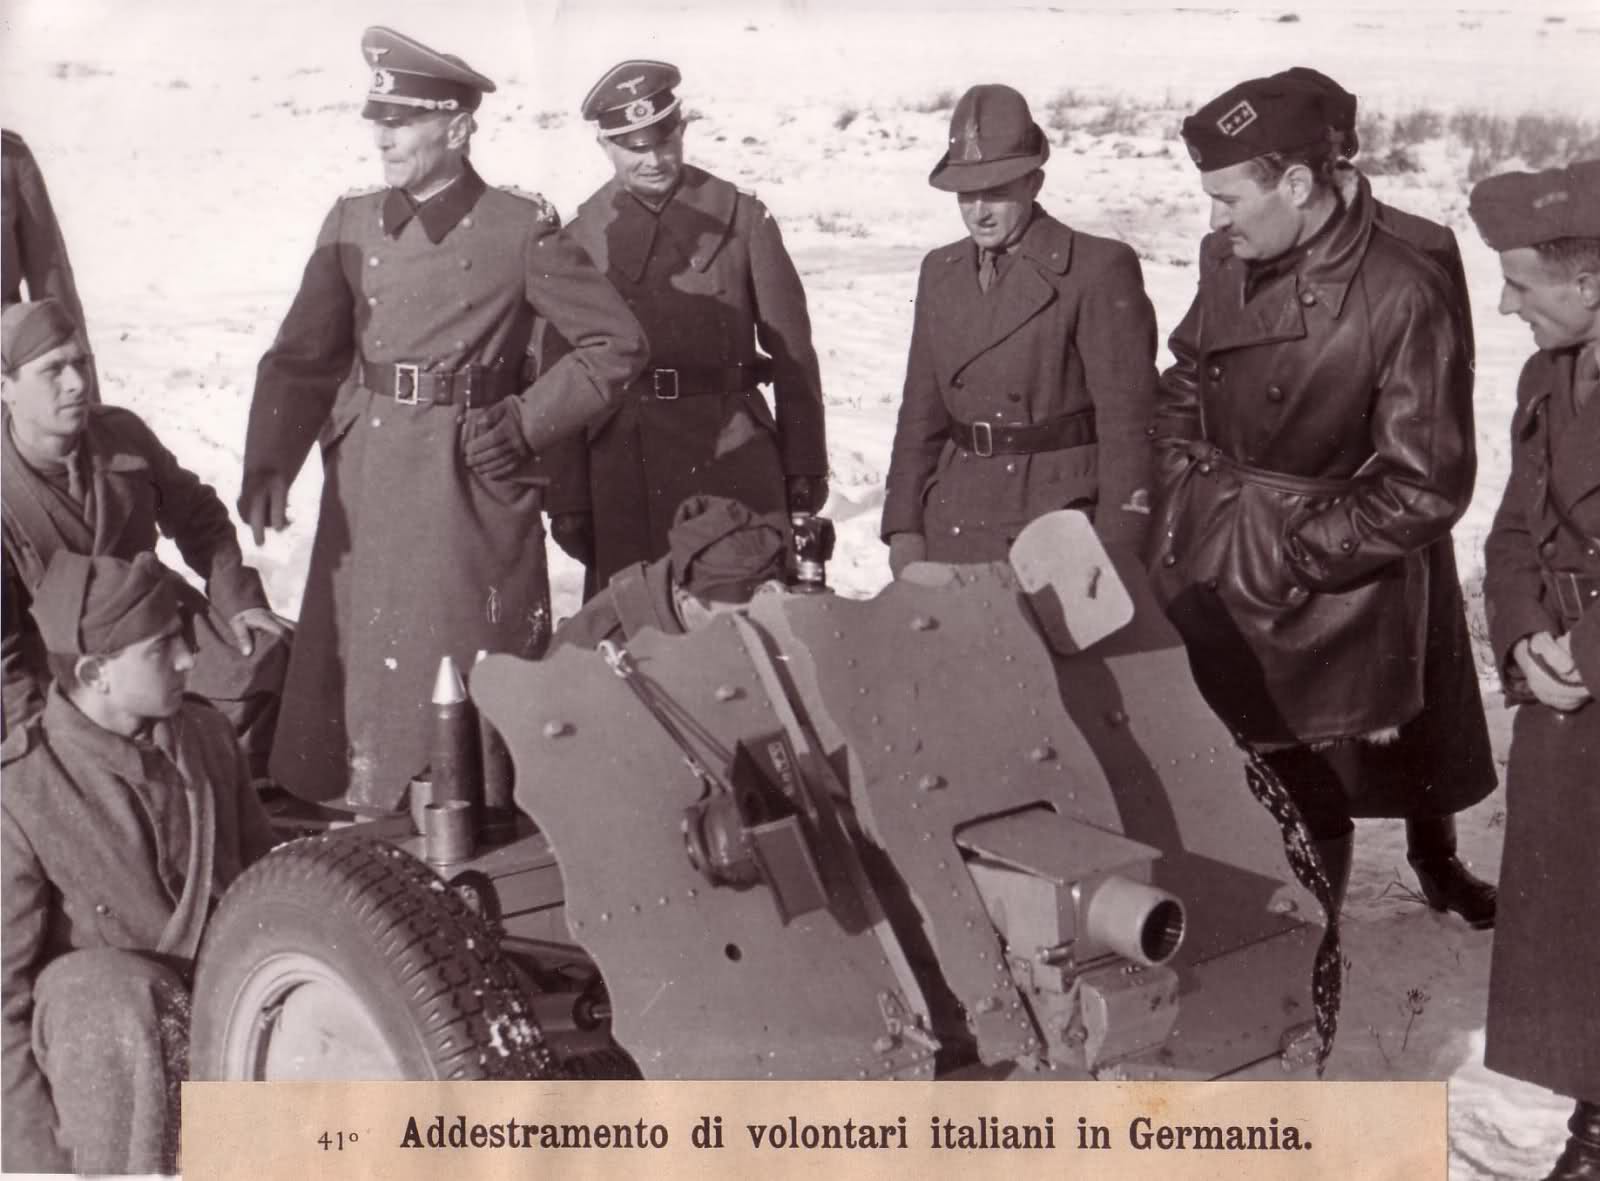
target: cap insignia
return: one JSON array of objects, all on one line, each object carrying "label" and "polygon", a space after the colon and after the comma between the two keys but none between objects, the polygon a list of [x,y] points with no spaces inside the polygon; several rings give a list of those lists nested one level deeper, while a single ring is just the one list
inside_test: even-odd
[{"label": "cap insignia", "polygon": [[1568,190],[1554,190],[1535,199],[1531,204],[1533,209],[1543,209],[1553,205],[1565,203],[1571,198]]},{"label": "cap insignia", "polygon": [[375,64],[381,57],[389,52],[389,47],[373,46],[367,46],[365,49],[366,54],[371,62]]},{"label": "cap insignia", "polygon": [[381,68],[374,71],[372,83],[372,92],[378,94],[388,94],[394,92],[396,81],[394,74],[390,71]]},{"label": "cap insignia", "polygon": [[636,95],[639,87],[643,85],[647,80],[644,75],[617,82],[618,88],[626,90],[631,97]]},{"label": "cap insignia", "polygon": [[964,161],[982,160],[982,150],[976,113],[971,112],[959,131],[957,138],[961,150],[959,158]]},{"label": "cap insignia", "polygon": [[626,108],[626,115],[629,120],[636,121],[646,118],[655,113],[653,104],[649,98],[643,98],[633,102]]},{"label": "cap insignia", "polygon": [[1226,136],[1235,137],[1258,119],[1257,112],[1247,100],[1242,100],[1217,120],[1217,127]]}]

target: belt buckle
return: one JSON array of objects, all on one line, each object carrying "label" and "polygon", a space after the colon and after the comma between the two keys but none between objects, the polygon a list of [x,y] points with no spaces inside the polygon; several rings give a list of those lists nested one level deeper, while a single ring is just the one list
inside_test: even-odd
[{"label": "belt buckle", "polygon": [[393,399],[397,404],[414,406],[419,404],[419,397],[421,366],[415,363],[394,365]]},{"label": "belt buckle", "polygon": [[[679,378],[679,371],[674,368],[658,368],[652,370],[652,386],[655,399],[669,401],[678,399],[680,395]],[[663,376],[670,377],[670,393],[663,389]]]},{"label": "belt buckle", "polygon": [[993,433],[991,424],[985,421],[980,421],[972,424],[973,445],[973,453],[980,457],[992,457],[994,453],[993,446]]}]

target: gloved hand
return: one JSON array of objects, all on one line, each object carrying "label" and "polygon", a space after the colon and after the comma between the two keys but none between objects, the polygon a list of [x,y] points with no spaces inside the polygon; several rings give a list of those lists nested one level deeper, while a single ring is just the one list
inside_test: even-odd
[{"label": "gloved hand", "polygon": [[550,534],[555,543],[569,556],[587,567],[594,564],[594,528],[592,512],[565,512],[552,515],[550,522]]},{"label": "gloved hand", "polygon": [[819,513],[828,498],[828,480],[825,476],[787,476],[786,481],[787,504],[789,512]]},{"label": "gloved hand", "polygon": [[1563,712],[1572,712],[1591,698],[1571,657],[1569,647],[1548,632],[1541,632],[1518,641],[1512,651],[1513,659],[1525,678],[1529,689],[1542,704]]},{"label": "gloved hand", "polygon": [[268,470],[248,471],[244,473],[241,491],[237,506],[241,518],[251,529],[254,545],[264,545],[266,527],[280,532],[287,526],[286,505],[290,482],[279,472]]},{"label": "gloved hand", "polygon": [[468,420],[463,439],[463,457],[468,467],[477,474],[489,479],[503,478],[521,466],[532,453],[521,427],[518,416],[518,406],[514,399],[506,398],[479,411],[473,411]]},{"label": "gloved hand", "polygon": [[266,608],[256,607],[240,611],[231,618],[230,623],[235,642],[244,655],[251,655],[254,645],[254,638],[251,633],[255,632],[287,638],[293,635],[293,627],[289,622]]},{"label": "gloved hand", "polygon": [[905,567],[912,563],[925,560],[927,548],[925,535],[908,531],[891,534],[889,541],[889,562],[892,575],[896,578],[900,576]]}]

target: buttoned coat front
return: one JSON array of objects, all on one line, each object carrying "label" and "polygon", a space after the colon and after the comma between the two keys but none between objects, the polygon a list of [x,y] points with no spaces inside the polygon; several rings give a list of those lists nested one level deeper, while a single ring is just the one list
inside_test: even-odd
[{"label": "buttoned coat front", "polygon": [[[1486,1033],[1485,1065],[1572,1097],[1600,1100],[1600,1012],[1595,989],[1600,977],[1600,941],[1588,936],[1600,908],[1600,875],[1594,868],[1594,847],[1600,839],[1600,793],[1593,770],[1600,757],[1600,705],[1592,700],[1568,714],[1529,700],[1515,717],[1506,788],[1506,817]],[[1578,410],[1571,401],[1576,350],[1537,352],[1522,369],[1512,430],[1512,472],[1487,541],[1484,591],[1493,651],[1508,686],[1518,681],[1511,651],[1519,640],[1538,633],[1568,634],[1578,669],[1591,693],[1600,688],[1600,611],[1589,591],[1600,586],[1600,397]],[[1578,575],[1567,596],[1568,607],[1584,607],[1575,623],[1562,610],[1555,581],[1545,570]],[[1572,525],[1562,524],[1557,499]]]},{"label": "buttoned coat front", "polygon": [[1161,376],[1156,424],[1160,477],[1151,547],[1153,585],[1187,644],[1198,683],[1218,713],[1247,740],[1276,744],[1309,743],[1368,735],[1401,726],[1423,709],[1429,597],[1427,548],[1446,534],[1469,500],[1475,471],[1470,365],[1444,272],[1376,223],[1376,205],[1363,187],[1312,241],[1277,262],[1251,269],[1215,237],[1202,250],[1198,295],[1170,342],[1177,363]]},{"label": "buttoned coat front", "polygon": [[[60,1155],[53,1141],[54,1109],[30,1042],[33,982],[49,961],[76,949],[107,948],[191,957],[211,905],[242,870],[272,847],[273,835],[253,789],[245,761],[226,718],[198,700],[188,699],[176,715],[157,724],[150,742],[137,743],[96,726],[54,688],[42,716],[30,725],[24,752],[4,766],[0,810],[0,1000],[3,1005],[3,1083],[6,1168],[19,1168]],[[184,872],[202,863],[199,842],[208,842],[212,888],[183,901]],[[176,831],[187,839],[181,851],[166,841]],[[195,831],[196,816],[210,818],[205,830]]]},{"label": "buttoned coat front", "polygon": [[[827,465],[822,389],[804,289],[774,218],[759,199],[700,169],[686,165],[679,185],[661,210],[649,208],[613,178],[583,203],[568,229],[636,312],[648,338],[652,371],[621,398],[612,413],[588,425],[581,439],[546,456],[555,475],[548,505],[552,512],[592,512],[596,558],[589,576],[589,594],[624,567],[666,555],[668,530],[679,504],[690,495],[729,496],[762,513],[786,512],[785,476],[824,476]],[[772,383],[771,408],[757,387],[758,377]],[[727,385],[723,392],[704,392],[705,383]]]},{"label": "buttoned coat front", "polygon": [[318,438],[325,481],[300,621],[272,758],[273,777],[307,799],[346,798],[357,807],[389,810],[428,761],[430,691],[441,656],[467,669],[479,649],[536,657],[549,639],[549,594],[541,519],[542,487],[534,461],[505,477],[486,478],[465,466],[462,443],[485,410],[456,404],[404,403],[389,389],[368,388],[357,360],[447,373],[481,365],[487,383],[518,381],[536,314],[551,323],[572,349],[513,400],[524,438],[536,449],[547,447],[605,412],[645,363],[645,342],[635,316],[541,200],[485,186],[471,170],[410,217],[395,218],[399,193],[372,192],[339,200],[328,216],[285,323],[259,367],[244,460],[246,485],[274,474],[292,479]]},{"label": "buttoned coat front", "polygon": [[[1071,505],[1091,508],[1096,531],[1107,540],[1138,547],[1149,521],[1150,421],[1155,378],[1155,323],[1136,254],[1125,244],[1070,229],[1037,206],[1000,279],[987,293],[979,288],[977,248],[970,238],[932,251],[922,262],[906,376],[886,485],[880,534],[924,533],[930,561],[968,562],[1003,559],[1020,529],[1041,514]],[[1092,413],[1097,443],[1031,454],[979,456],[952,441],[951,422],[1029,425],[1081,410]]]}]

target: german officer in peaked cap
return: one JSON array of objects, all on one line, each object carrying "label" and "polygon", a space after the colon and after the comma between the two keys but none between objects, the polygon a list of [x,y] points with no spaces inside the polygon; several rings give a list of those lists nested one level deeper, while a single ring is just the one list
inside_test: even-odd
[{"label": "german officer in peaked cap", "polygon": [[[589,567],[585,595],[592,596],[621,570],[666,555],[669,529],[679,504],[694,494],[730,497],[759,513],[820,510],[827,495],[827,460],[822,393],[805,294],[776,222],[759,199],[684,161],[684,128],[677,67],[658,61],[627,60],[608,70],[583,99],[582,115],[591,122],[615,175],[581,205],[569,231],[620,291],[645,328],[652,364],[607,416],[589,423],[582,439],[551,457],[553,478],[549,502],[555,539]],[[771,408],[757,385],[767,381],[773,387]]]},{"label": "german officer in peaked cap", "polygon": [[912,336],[880,527],[895,574],[915,560],[966,562],[1004,558],[1018,532],[1035,517],[1069,505],[1086,509],[1103,539],[1137,549],[1148,524],[1149,423],[1155,377],[1155,320],[1136,254],[1126,244],[1067,227],[1037,205],[1050,145],[1020,93],[1004,85],[978,85],[963,94],[952,116],[948,150],[928,178],[932,187],[955,193],[968,236],[926,255],[919,279]]},{"label": "german officer in peaked cap", "polygon": [[1600,898],[1592,851],[1600,837],[1600,796],[1593,771],[1600,752],[1600,551],[1600,159],[1535,173],[1509,173],[1485,179],[1471,193],[1470,212],[1485,242],[1498,253],[1505,282],[1499,310],[1528,322],[1538,349],[1522,369],[1511,431],[1512,471],[1487,541],[1484,589],[1492,650],[1516,714],[1507,777],[1500,915],[1493,947],[1484,1061],[1490,1068],[1576,1098],[1569,1142],[1547,1181],[1593,1181],[1600,1176],[1600,940],[1592,936]]},{"label": "german officer in peaked cap", "polygon": [[1431,906],[1458,911],[1476,927],[1494,922],[1494,893],[1457,859],[1449,817],[1493,790],[1485,767],[1455,779],[1378,774],[1375,745],[1424,750],[1456,720],[1471,743],[1475,687],[1467,677],[1462,716],[1415,735],[1407,730],[1457,698],[1433,699],[1437,634],[1459,635],[1460,618],[1431,619],[1434,610],[1460,611],[1459,598],[1439,608],[1429,556],[1468,504],[1475,472],[1470,347],[1457,300],[1443,271],[1382,224],[1366,181],[1341,184],[1333,126],[1345,116],[1324,87],[1297,75],[1239,83],[1186,118],[1181,133],[1212,204],[1212,232],[1201,246],[1198,295],[1169,342],[1177,363],[1161,376],[1157,408],[1158,484],[1150,552],[1153,588],[1186,641],[1199,686],[1218,713],[1280,772],[1317,844],[1336,896],[1341,899],[1352,856],[1353,813],[1408,818],[1412,863]]},{"label": "german officer in peaked cap", "polygon": [[[386,28],[372,28],[361,41],[371,78],[366,107],[388,187],[335,202],[277,339],[260,362],[246,443],[240,513],[256,533],[283,526],[286,493],[315,440],[321,446],[324,486],[301,623],[273,753],[273,774],[291,790],[316,799],[342,794],[358,809],[389,810],[424,762],[428,689],[441,655],[466,665],[478,649],[537,655],[549,639],[549,606],[541,522],[542,490],[532,455],[604,414],[644,365],[646,344],[635,316],[579,247],[559,231],[554,213],[543,199],[487,186],[467,159],[477,106],[495,84],[460,60]],[[520,373],[537,316],[573,347],[526,389]]]}]

